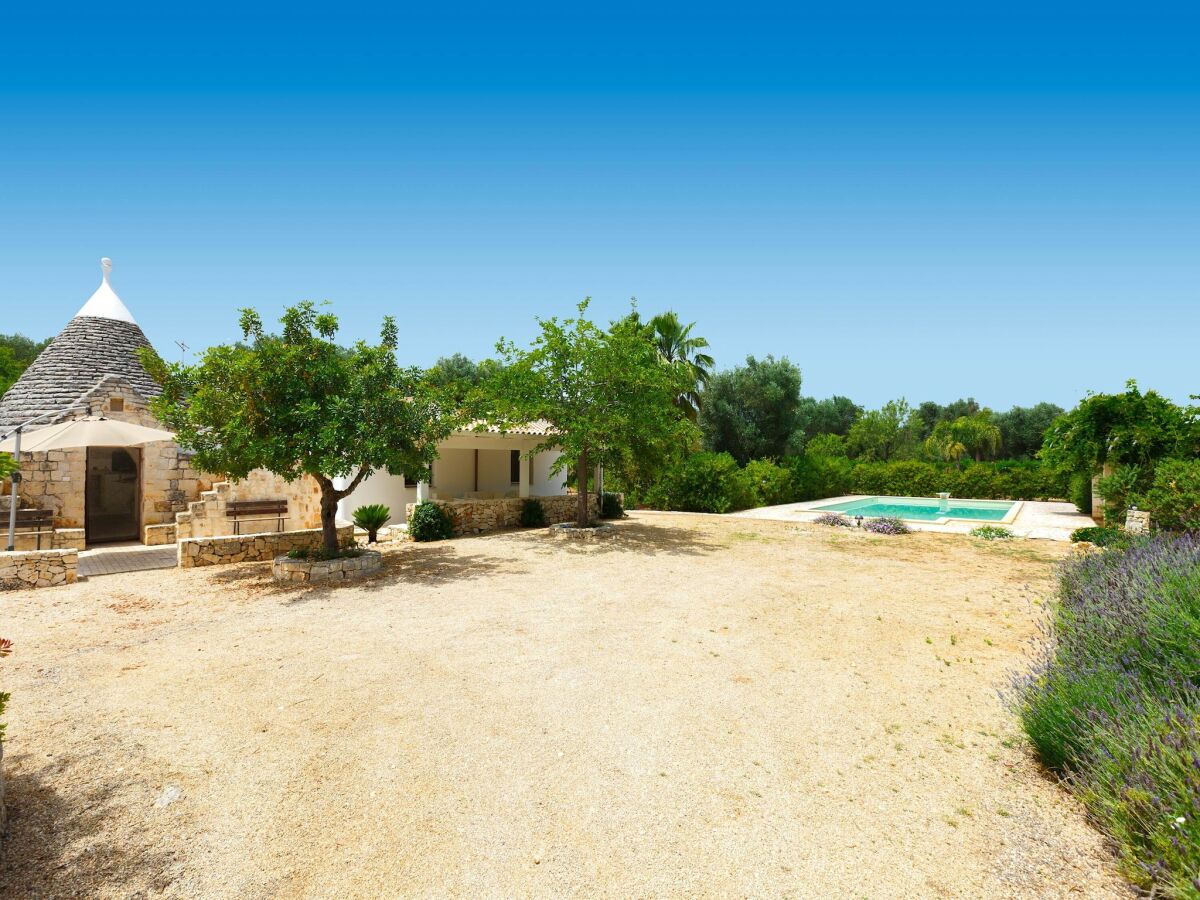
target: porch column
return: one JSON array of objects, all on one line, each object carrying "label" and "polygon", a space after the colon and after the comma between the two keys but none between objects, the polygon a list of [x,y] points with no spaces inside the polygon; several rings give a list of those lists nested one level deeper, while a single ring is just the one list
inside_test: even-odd
[{"label": "porch column", "polygon": [[519,460],[519,498],[526,498],[530,496],[530,490],[531,486],[530,479],[530,469],[531,459],[526,459],[523,453]]},{"label": "porch column", "polygon": [[429,483],[426,481],[419,481],[417,485],[417,493],[416,495],[418,503],[424,502],[430,499]]}]

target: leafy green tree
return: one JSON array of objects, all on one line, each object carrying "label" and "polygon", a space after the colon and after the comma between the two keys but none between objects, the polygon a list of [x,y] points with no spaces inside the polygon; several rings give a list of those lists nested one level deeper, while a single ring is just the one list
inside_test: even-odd
[{"label": "leafy green tree", "polygon": [[742,465],[754,458],[779,458],[788,453],[799,427],[801,374],[799,369],[785,357],[778,360],[769,355],[761,361],[752,356],[747,357],[746,365],[718,373],[709,380],[700,417],[706,448],[714,452],[728,452]]},{"label": "leafy green tree", "polygon": [[951,421],[939,421],[925,442],[926,450],[935,456],[950,461],[958,461],[965,455],[970,455],[978,462],[986,456],[993,456],[1000,445],[1001,439],[1000,429],[992,423],[990,411],[985,409],[971,415],[959,417]]},{"label": "leafy green tree", "polygon": [[846,438],[839,434],[833,433],[823,433],[817,435],[809,440],[804,447],[804,453],[816,456],[842,458],[848,457]]},{"label": "leafy green tree", "polygon": [[589,520],[588,502],[590,469],[598,464],[618,469],[627,468],[639,454],[665,453],[667,448],[680,446],[694,426],[682,416],[674,401],[693,384],[687,371],[664,362],[641,328],[619,322],[605,331],[586,318],[589,298],[579,303],[577,317],[566,319],[538,319],[541,332],[529,349],[520,349],[510,341],[501,340],[496,346],[505,364],[489,382],[493,416],[500,424],[511,426],[539,419],[549,422],[554,430],[533,452],[556,449],[562,452],[552,471],[574,468],[579,499],[577,525],[586,527]]},{"label": "leafy green tree", "polygon": [[715,362],[712,356],[705,352],[709,345],[705,338],[691,335],[695,323],[683,325],[673,310],[654,316],[649,323],[655,344],[662,358],[669,363],[678,365],[688,373],[691,387],[678,396],[676,403],[692,421],[696,421],[701,405],[701,393],[709,378]]},{"label": "leafy green tree", "polygon": [[821,435],[838,435],[844,437],[863,412],[862,408],[846,397],[837,395],[820,400],[812,397],[801,397],[799,415],[805,443]]},{"label": "leafy green tree", "polygon": [[[155,416],[176,433],[178,444],[193,451],[198,469],[241,479],[260,467],[291,481],[308,474],[320,485],[323,540],[326,551],[337,551],[336,513],[338,502],[351,494],[373,471],[382,470],[416,479],[427,477],[438,444],[454,427],[415,369],[403,369],[396,363],[397,331],[393,319],[385,317],[379,345],[358,342],[346,349],[333,342],[339,325],[334,315],[320,312],[307,300],[285,310],[281,335],[266,333],[257,311],[241,310],[241,330],[247,343],[211,347],[196,365],[167,364],[151,350],[142,351],[143,363],[164,389],[152,405]],[[353,475],[345,489],[336,488],[333,480]]]},{"label": "leafy green tree", "polygon": [[448,357],[441,357],[424,374],[423,379],[427,385],[441,392],[449,405],[467,414],[480,416],[484,414],[481,386],[488,380],[499,365],[495,360],[487,359],[477,363],[461,353],[456,353]]},{"label": "leafy green tree", "polygon": [[888,461],[902,454],[911,444],[913,439],[910,423],[911,408],[904,398],[886,402],[880,409],[866,411],[850,429],[847,438],[847,445],[851,455],[866,460]]},{"label": "leafy green tree", "polygon": [[1014,406],[1006,412],[996,414],[993,420],[1001,432],[1001,445],[997,455],[1001,458],[1006,459],[1033,458],[1041,448],[1046,431],[1058,417],[1066,413],[1063,408],[1053,403],[1043,402],[1030,407]]},{"label": "leafy green tree", "polygon": [[0,335],[0,397],[5,393],[50,342],[50,339],[35,341],[23,335],[15,334]]},{"label": "leafy green tree", "polygon": [[1152,472],[1157,461],[1169,457],[1189,458],[1197,456],[1200,449],[1200,421],[1196,407],[1180,407],[1153,391],[1140,392],[1135,381],[1129,380],[1125,392],[1118,394],[1090,394],[1073,410],[1058,417],[1047,431],[1039,455],[1047,464],[1057,471],[1091,475],[1104,466],[1137,466],[1144,474]]}]

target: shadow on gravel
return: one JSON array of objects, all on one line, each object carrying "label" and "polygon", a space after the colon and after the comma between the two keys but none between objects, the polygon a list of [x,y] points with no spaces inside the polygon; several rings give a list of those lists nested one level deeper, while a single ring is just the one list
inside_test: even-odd
[{"label": "shadow on gravel", "polygon": [[71,759],[58,758],[40,768],[30,754],[16,754],[10,760],[5,754],[7,820],[0,858],[0,897],[144,896],[164,892],[172,883],[173,856],[157,849],[147,835],[131,840],[127,829],[117,841],[113,833],[120,830],[124,810],[114,797],[114,788],[104,784],[87,787],[75,796],[64,796],[55,786],[70,767]]},{"label": "shadow on gravel", "polygon": [[723,545],[711,535],[687,528],[633,521],[616,521],[616,534],[607,537],[583,541],[550,537],[540,530],[536,535],[547,543],[539,552],[547,554],[562,553],[586,555],[596,555],[616,553],[630,553],[647,556],[667,555],[678,556],[704,556],[721,550]]},{"label": "shadow on gravel", "polygon": [[456,540],[442,543],[408,544],[384,551],[381,570],[369,576],[339,583],[316,583],[276,582],[272,576],[270,563],[242,564],[212,569],[212,580],[215,584],[250,589],[267,596],[282,598],[290,602],[298,602],[329,593],[345,590],[376,592],[390,590],[401,584],[439,584],[484,578],[499,574],[520,574],[527,571],[526,567],[504,558],[474,554],[461,554],[454,548]]}]

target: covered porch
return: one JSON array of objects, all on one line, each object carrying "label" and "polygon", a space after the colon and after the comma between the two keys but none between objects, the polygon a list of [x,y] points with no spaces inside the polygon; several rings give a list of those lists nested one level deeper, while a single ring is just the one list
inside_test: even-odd
[{"label": "covered porch", "polygon": [[[407,520],[406,506],[427,500],[446,501],[501,501],[532,497],[560,497],[567,493],[565,471],[551,475],[551,469],[561,455],[556,451],[532,452],[545,438],[544,432],[457,431],[438,445],[438,456],[432,466],[432,476],[428,482],[412,482],[399,475],[377,472],[364,481],[355,492],[339,504],[338,516],[349,522],[358,506],[379,503],[388,506],[392,514],[389,525],[404,524]],[[337,481],[339,488],[349,482],[348,478]]]}]

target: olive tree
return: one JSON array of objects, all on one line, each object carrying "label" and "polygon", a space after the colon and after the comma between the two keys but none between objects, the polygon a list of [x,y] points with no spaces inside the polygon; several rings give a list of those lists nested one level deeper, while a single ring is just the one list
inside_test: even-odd
[{"label": "olive tree", "polygon": [[[324,549],[337,552],[336,506],[377,469],[418,479],[427,477],[438,443],[453,427],[416,369],[400,367],[396,360],[397,330],[393,319],[385,317],[378,345],[360,341],[347,349],[334,342],[339,323],[333,314],[319,312],[310,300],[288,308],[281,318],[282,334],[266,333],[257,311],[243,309],[240,321],[244,342],[210,347],[196,365],[168,364],[151,351],[143,351],[143,361],[164,390],[152,405],[155,416],[175,432],[179,445],[195,453],[194,464],[204,471],[225,474],[236,480],[261,467],[290,481],[308,475],[320,486]],[[345,488],[335,488],[335,479],[351,477]]]}]

